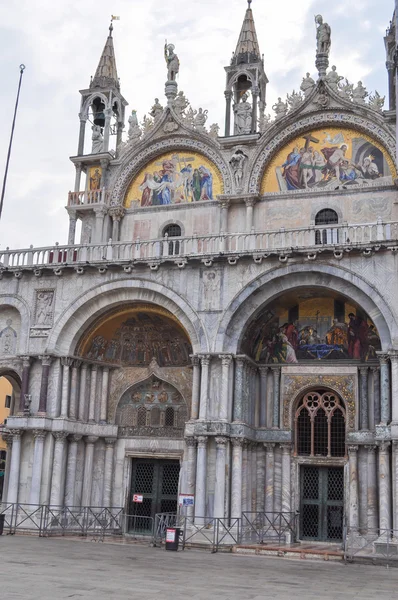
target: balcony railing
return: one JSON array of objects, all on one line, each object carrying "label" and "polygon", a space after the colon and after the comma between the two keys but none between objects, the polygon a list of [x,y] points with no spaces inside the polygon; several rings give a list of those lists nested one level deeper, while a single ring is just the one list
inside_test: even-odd
[{"label": "balcony railing", "polygon": [[34,248],[15,250],[0,250],[0,269],[13,268],[77,265],[83,265],[88,263],[119,262],[153,262],[172,259],[182,264],[188,259],[195,259],[209,260],[213,257],[225,255],[232,261],[241,256],[252,255],[259,258],[272,254],[277,254],[281,257],[304,252],[315,257],[317,252],[333,251],[336,257],[347,248],[360,248],[365,252],[370,252],[374,247],[392,244],[398,241],[398,222],[378,222],[377,223],[350,225],[342,225],[275,230],[263,232],[218,234],[184,237],[169,237],[153,240],[137,240],[130,242],[112,242],[97,244],[66,246],[55,245],[50,247]]},{"label": "balcony railing", "polygon": [[68,192],[68,207],[83,206],[93,205],[102,203],[108,205],[110,200],[110,196],[109,192],[104,189],[106,188],[102,188],[97,190],[90,190],[74,192]]}]

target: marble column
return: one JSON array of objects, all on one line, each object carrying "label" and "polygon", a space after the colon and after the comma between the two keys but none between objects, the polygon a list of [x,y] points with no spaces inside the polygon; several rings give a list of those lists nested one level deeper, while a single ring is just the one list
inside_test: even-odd
[{"label": "marble column", "polygon": [[70,384],[70,368],[74,360],[68,357],[61,358],[61,363],[63,367],[62,376],[62,383],[61,406],[61,412],[60,416],[63,418],[68,418],[69,412],[69,406]]},{"label": "marble column", "polygon": [[[378,471],[379,481],[379,526],[380,530],[387,530],[391,529],[391,483],[390,460],[389,454],[390,442],[379,442],[379,467]],[[381,531],[379,535],[383,535]]]},{"label": "marble column", "polygon": [[103,241],[102,236],[103,238],[103,230],[104,218],[107,213],[106,207],[102,206],[94,207],[95,219],[94,240],[92,241],[96,244],[101,244]]},{"label": "marble column", "polygon": [[[393,449],[393,469],[394,475],[393,479],[395,488],[393,496],[394,505],[393,508],[393,527],[396,532],[398,531],[398,440],[394,440],[392,443]],[[394,536],[397,537],[397,532]]]},{"label": "marble column", "polygon": [[120,237],[120,222],[123,217],[125,213],[125,209],[122,206],[118,205],[116,206],[111,206],[109,209],[109,214],[113,220],[112,231],[112,242],[118,242]]},{"label": "marble column", "polygon": [[230,130],[231,112],[231,108],[232,92],[230,91],[225,91],[226,105],[225,129],[225,137],[229,137],[230,135]]},{"label": "marble column", "polygon": [[196,482],[195,501],[195,519],[206,516],[206,489],[207,467],[207,445],[208,441],[206,436],[200,436],[196,438],[198,443],[197,454]]},{"label": "marble column", "polygon": [[271,367],[273,375],[273,428],[279,428],[279,422],[280,400],[280,367]]},{"label": "marble column", "polygon": [[40,504],[40,497],[42,473],[44,446],[44,442],[47,432],[43,430],[33,430],[34,443],[33,460],[32,471],[31,486],[29,500],[29,504],[36,505]]},{"label": "marble column", "polygon": [[4,476],[3,493],[3,498],[5,502],[8,495],[9,482],[10,472],[11,459],[12,455],[12,442],[13,436],[9,433],[3,433],[2,437],[6,444],[6,459]]},{"label": "marble column", "polygon": [[209,376],[211,356],[209,355],[200,355],[201,363],[201,393],[200,397],[199,418],[201,420],[206,420],[208,412],[209,392]]},{"label": "marble column", "polygon": [[281,444],[282,454],[282,492],[281,494],[282,500],[281,504],[282,512],[291,512],[291,444]]},{"label": "marble column", "polygon": [[76,420],[77,416],[78,408],[78,400],[79,394],[78,377],[79,369],[82,363],[78,360],[73,360],[72,365],[72,369],[70,389],[70,395],[69,416],[71,420]]},{"label": "marble column", "polygon": [[199,415],[199,410],[200,388],[200,360],[198,356],[192,356],[193,377],[192,386],[192,395],[191,418],[193,420],[197,420]]},{"label": "marble column", "polygon": [[51,482],[50,505],[53,506],[59,506],[63,505],[62,488],[64,457],[67,434],[66,432],[54,432],[55,442],[53,459],[52,478]]},{"label": "marble column", "polygon": [[77,220],[77,215],[76,211],[69,209],[68,208],[69,220],[68,242],[68,245],[73,246],[75,243],[76,226]]},{"label": "marble column", "polygon": [[248,449],[249,443],[247,440],[243,440],[242,463],[242,512],[246,512],[249,510],[248,505],[248,494],[249,492],[247,482],[248,476],[247,478],[248,472]]},{"label": "marble column", "polygon": [[20,401],[19,412],[23,414],[25,411],[25,403],[26,401],[25,397],[29,394],[29,380],[30,370],[31,358],[27,356],[22,357],[22,371],[21,386]]},{"label": "marble column", "polygon": [[394,61],[388,60],[386,62],[386,66],[388,74],[388,79],[389,101],[389,110],[393,112],[396,108],[396,95],[395,88],[396,66]]},{"label": "marble column", "polygon": [[250,234],[253,226],[253,217],[255,201],[253,198],[247,198],[245,199],[246,211],[246,232]]},{"label": "marble column", "polygon": [[257,443],[252,441],[251,448],[251,501],[250,510],[255,513],[257,504]]},{"label": "marble column", "polygon": [[82,506],[91,506],[92,479],[93,475],[94,446],[99,437],[93,436],[88,436],[83,439],[86,443],[85,453],[84,468],[83,488],[82,495]]},{"label": "marble column", "polygon": [[265,506],[264,510],[268,513],[274,511],[274,482],[275,460],[274,449],[275,451],[275,443],[264,443],[266,455],[265,478]]},{"label": "marble column", "polygon": [[398,351],[390,351],[389,354],[391,365],[391,392],[392,416],[391,418],[393,423],[398,424]]},{"label": "marble column", "polygon": [[377,484],[376,445],[368,445],[364,447],[367,451],[367,527],[370,529],[378,529],[378,507]]},{"label": "marble column", "polygon": [[107,508],[111,507],[112,487],[113,467],[114,453],[114,449],[117,438],[105,438],[105,457],[104,480],[102,506]]},{"label": "marble column", "polygon": [[269,367],[265,366],[259,366],[260,378],[260,424],[259,422],[260,427],[267,427],[267,383]]},{"label": "marble column", "polygon": [[357,530],[359,526],[359,511],[358,504],[359,506],[358,493],[358,445],[348,445],[349,471],[349,493],[348,526]]},{"label": "marble column", "polygon": [[368,524],[368,455],[367,448],[360,446],[358,452],[358,483],[359,505],[359,527],[360,531],[366,531]]},{"label": "marble column", "polygon": [[13,429],[9,431],[12,436],[12,448],[10,469],[9,478],[7,500],[8,503],[17,503],[18,501],[19,482],[20,472],[21,444],[21,439],[22,431],[17,429]]},{"label": "marble column", "polygon": [[368,367],[359,367],[359,375],[360,409],[360,430],[368,430],[369,426],[368,396]]},{"label": "marble column", "polygon": [[[228,232],[228,214],[230,199],[223,196],[220,202],[221,211],[220,220],[220,233],[225,234]],[[226,251],[229,249],[223,245],[220,249],[220,251]],[[222,240],[221,244],[224,244],[224,240]]]},{"label": "marble column", "polygon": [[80,372],[80,384],[79,397],[78,418],[80,421],[84,421],[86,417],[86,412],[87,400],[86,396],[87,382],[87,375],[88,365],[85,363],[83,363]]},{"label": "marble column", "polygon": [[82,439],[82,435],[72,435],[69,439],[69,443],[67,463],[66,479],[65,490],[65,505],[69,507],[73,507],[77,504],[75,503],[76,487],[76,468],[77,462],[78,442]]},{"label": "marble column", "polygon": [[92,365],[91,370],[90,394],[89,403],[89,407],[88,422],[95,422],[95,405],[96,403],[97,373],[98,368],[97,365]]},{"label": "marble column", "polygon": [[103,367],[102,372],[103,374],[102,379],[102,383],[100,411],[100,423],[106,424],[107,420],[108,399],[109,377],[109,367]]},{"label": "marble column", "polygon": [[227,437],[215,437],[216,447],[216,468],[215,485],[214,508],[214,517],[219,518],[225,518],[225,497],[226,475],[225,469],[226,465],[226,452],[228,441]]},{"label": "marble column", "polygon": [[243,418],[243,382],[244,364],[245,362],[243,357],[236,357],[235,380],[233,415],[233,421],[242,422]]},{"label": "marble column", "polygon": [[379,367],[370,367],[373,374],[373,388],[374,410],[374,423],[379,424],[381,419],[380,408],[380,371]]},{"label": "marble column", "polygon": [[[80,126],[79,137],[78,150],[77,155],[80,156],[84,155],[84,145],[85,135],[86,123],[87,119],[82,117],[84,116],[83,115],[79,115],[80,119]],[[79,165],[80,167],[80,173],[81,171],[81,165]],[[77,167],[76,170],[77,172]]]},{"label": "marble column", "polygon": [[232,448],[232,473],[231,506],[231,518],[240,518],[242,511],[242,466],[243,462],[242,460],[243,438],[231,438]]},{"label": "marble column", "polygon": [[[193,436],[185,437],[185,443],[187,448],[186,479],[186,483],[187,489],[182,491],[195,496],[196,465],[197,457],[197,440]],[[188,518],[192,518],[194,513],[194,506],[188,506],[187,509],[186,515]]]},{"label": "marble column", "polygon": [[380,398],[381,406],[380,410],[381,414],[381,419],[380,423],[385,425],[390,422],[390,378],[389,355],[386,353],[376,352],[379,358],[380,364]]},{"label": "marble column", "polygon": [[221,398],[219,410],[219,419],[223,421],[228,421],[229,397],[229,391],[230,369],[232,361],[232,355],[220,355],[219,357],[221,360],[222,367],[221,376]]},{"label": "marble column", "polygon": [[257,444],[256,469],[256,483],[257,487],[256,492],[256,497],[257,501],[255,510],[261,512],[265,511],[265,476],[266,454],[264,446],[261,444]]},{"label": "marble column", "polygon": [[41,379],[38,414],[45,415],[47,411],[47,404],[48,388],[50,368],[52,357],[45,355],[39,357],[41,361],[42,366]]}]

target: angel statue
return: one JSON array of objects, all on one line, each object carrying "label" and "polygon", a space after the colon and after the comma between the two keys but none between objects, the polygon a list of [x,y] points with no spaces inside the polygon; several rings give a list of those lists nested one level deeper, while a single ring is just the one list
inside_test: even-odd
[{"label": "angel statue", "polygon": [[329,55],[331,44],[331,29],[328,24],[323,22],[323,18],[320,14],[315,16],[315,21],[317,28],[317,54],[324,54]]},{"label": "angel statue", "polygon": [[164,50],[164,54],[167,66],[168,72],[168,81],[176,81],[176,76],[179,72],[179,67],[180,65],[178,57],[174,51],[176,47],[172,44],[168,44],[166,39]]}]

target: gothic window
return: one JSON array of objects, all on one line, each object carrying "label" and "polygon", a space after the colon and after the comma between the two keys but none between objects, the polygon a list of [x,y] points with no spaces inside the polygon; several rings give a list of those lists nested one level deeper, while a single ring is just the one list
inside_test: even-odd
[{"label": "gothic window", "polygon": [[137,415],[137,426],[140,427],[145,427],[146,425],[146,415],[147,411],[145,407],[143,406],[142,406],[138,408]]},{"label": "gothic window", "polygon": [[165,426],[168,427],[172,427],[174,426],[174,422],[175,412],[173,407],[167,407],[165,413]]},{"label": "gothic window", "polygon": [[161,413],[160,412],[160,408],[156,407],[155,407],[151,409],[151,425],[154,426],[160,426],[160,417]]},{"label": "gothic window", "polygon": [[338,232],[337,228],[326,228],[327,225],[338,225],[338,215],[334,210],[330,209],[323,209],[316,214],[315,221],[316,230],[315,233],[315,242],[317,245],[324,244],[329,244],[338,243]]},{"label": "gothic window", "polygon": [[171,224],[166,227],[163,232],[163,237],[167,237],[168,241],[168,255],[178,255],[180,252],[180,241],[171,239],[169,238],[180,238],[182,234],[181,227],[176,224]]},{"label": "gothic window", "polygon": [[306,394],[299,404],[295,416],[295,451],[296,455],[315,457],[344,457],[346,453],[345,442],[345,411],[341,401],[334,392],[317,391]]}]

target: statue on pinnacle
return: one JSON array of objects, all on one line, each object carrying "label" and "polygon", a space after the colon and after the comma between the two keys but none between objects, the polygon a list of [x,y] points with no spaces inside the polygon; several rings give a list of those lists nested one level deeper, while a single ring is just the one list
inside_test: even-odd
[{"label": "statue on pinnacle", "polygon": [[317,46],[316,61],[316,67],[319,73],[319,77],[322,79],[326,77],[326,72],[329,65],[329,56],[331,45],[331,29],[329,25],[323,21],[322,15],[315,15],[315,22],[317,30],[316,33]]},{"label": "statue on pinnacle", "polygon": [[179,72],[180,63],[177,55],[174,51],[176,47],[172,44],[168,44],[166,39],[164,49],[164,54],[167,66],[168,72],[168,81],[176,81],[176,76]]}]

